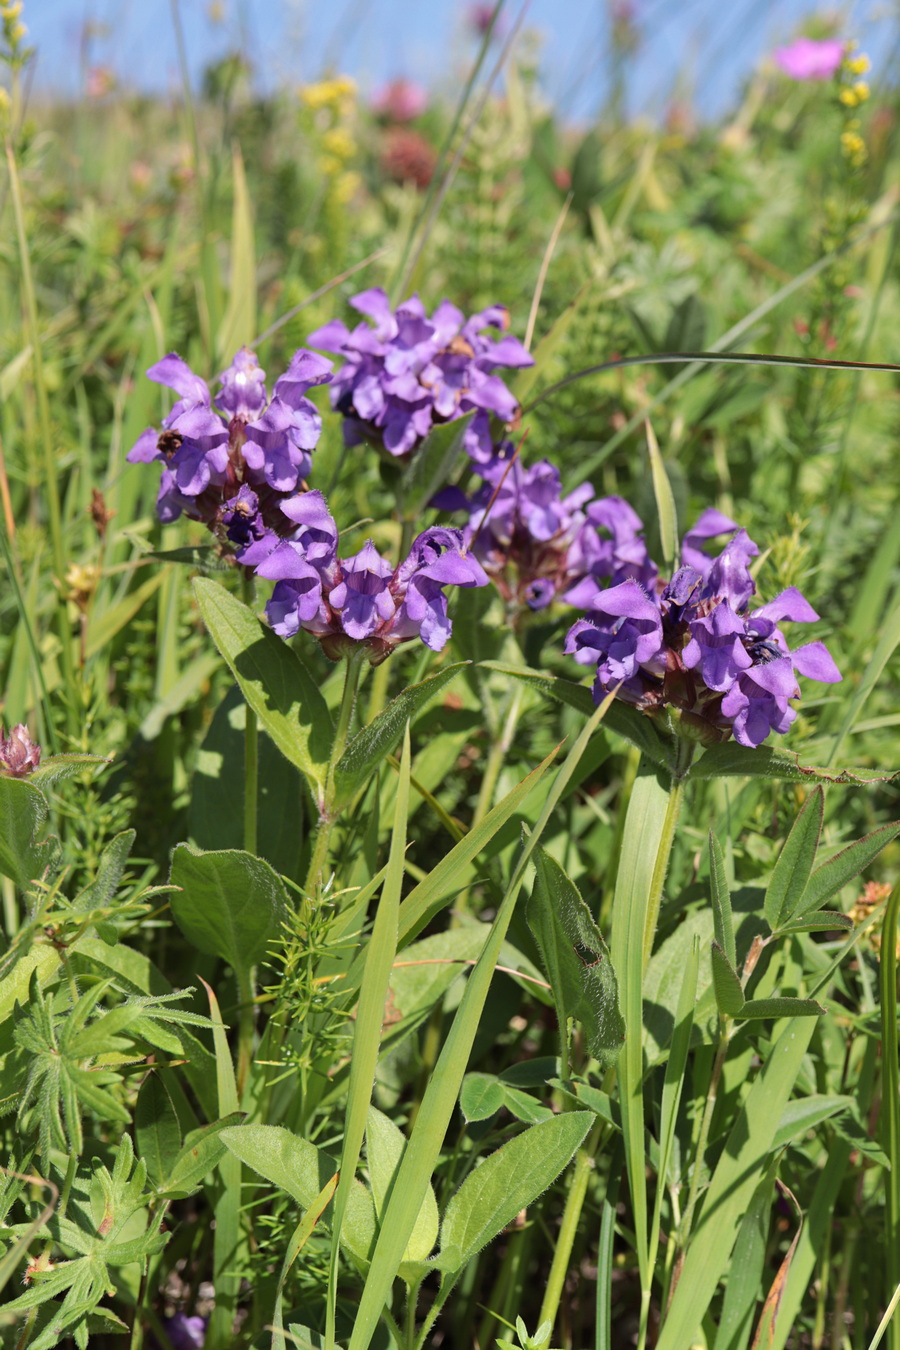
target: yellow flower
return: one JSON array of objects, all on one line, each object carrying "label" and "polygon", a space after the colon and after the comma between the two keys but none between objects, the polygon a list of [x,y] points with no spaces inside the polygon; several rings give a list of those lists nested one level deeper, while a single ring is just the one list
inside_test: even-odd
[{"label": "yellow flower", "polygon": [[860,167],[865,161],[867,153],[865,143],[862,137],[856,131],[845,131],[840,138],[842,150],[845,156],[849,160],[852,167]]},{"label": "yellow flower", "polygon": [[318,168],[323,175],[329,178],[334,178],[343,171],[343,165],[342,161],[330,155],[322,155],[318,161]]},{"label": "yellow flower", "polygon": [[5,21],[11,21],[17,18],[21,14],[23,6],[21,0],[9,0],[0,7],[0,13]]},{"label": "yellow flower", "polygon": [[841,89],[839,96],[840,100],[846,107],[851,108],[857,107],[860,101],[855,89],[849,88]]},{"label": "yellow flower", "polygon": [[331,154],[341,159],[348,160],[352,158],[356,150],[356,146],[349,132],[344,127],[336,127],[326,132],[323,137],[323,146]]},{"label": "yellow flower", "polygon": [[848,72],[853,75],[861,75],[866,73],[870,68],[871,63],[868,57],[864,54],[858,55],[860,56],[847,58],[846,67]]},{"label": "yellow flower", "polygon": [[355,172],[344,172],[336,180],[333,188],[335,201],[344,206],[353,198],[361,184],[361,176]]},{"label": "yellow flower", "polygon": [[859,102],[866,101],[870,95],[870,88],[868,83],[864,81],[857,81],[853,87],[853,91],[856,95]]}]

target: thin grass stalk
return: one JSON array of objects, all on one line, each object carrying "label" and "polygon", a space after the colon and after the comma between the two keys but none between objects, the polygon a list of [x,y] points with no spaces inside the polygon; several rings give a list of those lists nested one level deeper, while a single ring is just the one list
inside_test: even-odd
[{"label": "thin grass stalk", "polygon": [[[255,711],[245,701],[244,758],[244,850],[255,855],[257,851],[258,825],[258,720]],[[255,580],[253,572],[248,568],[242,568],[242,599],[253,610],[255,603]]]},{"label": "thin grass stalk", "polygon": [[539,1315],[538,1326],[548,1321],[555,1325],[564,1289],[575,1239],[578,1229],[591,1175],[594,1169],[594,1158],[605,1134],[602,1122],[597,1122],[584,1144],[577,1152],[570,1180],[569,1188]]},{"label": "thin grass stalk", "polygon": [[555,249],[575,193],[569,191],[551,233],[541,264],[527,322],[523,344],[526,350],[530,351],[545,281]]},{"label": "thin grass stalk", "polygon": [[34,675],[39,687],[40,697],[38,710],[39,739],[43,738],[53,754],[57,754],[59,750],[44,673],[44,665],[31,619],[27,609],[12,556],[6,531],[0,528],[0,549],[2,549],[9,579],[13,592],[20,622],[23,626],[32,656]]},{"label": "thin grass stalk", "polygon": [[[886,1298],[900,1283],[900,1074],[898,1070],[897,997],[897,939],[900,914],[900,884],[892,892],[885,915],[882,933],[880,972],[882,1063],[882,1103],[884,1148],[890,1160],[891,1169],[886,1181]],[[891,1319],[888,1340],[889,1350],[900,1350],[900,1322]]]},{"label": "thin grass stalk", "polygon": [[[232,1154],[227,1152],[217,1165],[222,1185],[214,1207],[215,1225],[213,1236],[213,1281],[216,1293],[216,1303],[210,1318],[206,1342],[207,1350],[228,1350],[233,1343],[232,1335],[240,1278],[236,1271],[240,1229],[242,1163]],[[239,1098],[232,1060],[218,1002],[212,988],[199,977],[206,990],[210,1006],[216,1067],[219,1112],[222,1117],[239,1109]]]},{"label": "thin grass stalk", "polygon": [[[483,112],[494,83],[501,71],[516,39],[525,13],[524,5],[507,38],[498,60],[485,85],[484,89],[461,138],[459,144],[427,214],[421,235],[410,263],[404,274],[404,279],[409,278],[408,284],[413,284],[419,263],[444,200],[454,180],[466,149]],[[500,7],[499,2],[495,16]]]},{"label": "thin grass stalk", "polygon": [[486,58],[495,26],[506,0],[497,0],[488,26],[484,34],[475,63],[465,85],[450,128],[439,153],[437,163],[420,209],[410,227],[390,290],[392,307],[396,307],[412,268],[407,266],[410,249],[422,223],[427,217],[453,143],[464,116],[474,87]]},{"label": "thin grass stalk", "polygon": [[350,1063],[350,1076],[340,1166],[340,1176],[334,1203],[327,1309],[326,1350],[334,1350],[339,1248],[341,1229],[363,1141],[381,1044],[384,1009],[397,947],[400,897],[403,883],[409,792],[410,758],[410,734],[408,721],[405,729],[388,868],[371,935],[367,943],[365,969],[360,990]]},{"label": "thin grass stalk", "polygon": [[313,895],[320,886],[327,862],[331,838],[337,817],[334,808],[334,776],[337,764],[347,744],[363,662],[366,657],[365,649],[360,647],[351,652],[345,659],[345,679],[327,774],[324,800],[315,836],[313,850],[304,888],[308,895]]},{"label": "thin grass stalk", "polygon": [[58,587],[58,623],[64,675],[70,696],[75,690],[75,670],[66,599],[66,563],[57,468],[54,456],[54,441],[43,365],[41,337],[22,195],[15,153],[11,141],[6,140],[6,155],[21,268],[21,280],[28,337],[31,346],[40,435],[43,444],[44,478],[54,569]]}]

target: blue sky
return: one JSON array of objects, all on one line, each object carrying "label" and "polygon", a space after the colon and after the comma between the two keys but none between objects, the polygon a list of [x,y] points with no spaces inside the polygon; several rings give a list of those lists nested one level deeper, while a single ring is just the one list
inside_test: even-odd
[{"label": "blue sky", "polygon": [[[466,5],[454,0],[217,0],[222,19],[215,21],[211,0],[179,0],[192,72],[196,78],[209,61],[238,46],[248,51],[259,79],[268,86],[314,80],[327,64],[355,76],[365,90],[399,74],[452,90],[474,49],[464,21]],[[883,0],[862,0],[827,9],[808,0],[631,0],[641,37],[629,77],[629,101],[632,112],[663,112],[676,81],[685,81],[702,111],[715,116],[734,102],[742,79],[772,47],[796,34],[815,14],[839,14],[841,36],[857,37],[873,59],[875,77],[884,74],[897,36],[896,7]],[[38,87],[76,96],[83,87],[85,25],[95,32],[87,49],[89,63],[110,65],[127,84],[155,92],[178,86],[177,56],[170,0],[26,0],[24,18],[39,52]],[[530,0],[524,26],[539,44],[542,85],[548,96],[578,120],[589,118],[608,91],[608,0]],[[509,22],[518,14],[523,0],[506,0],[505,13]]]}]

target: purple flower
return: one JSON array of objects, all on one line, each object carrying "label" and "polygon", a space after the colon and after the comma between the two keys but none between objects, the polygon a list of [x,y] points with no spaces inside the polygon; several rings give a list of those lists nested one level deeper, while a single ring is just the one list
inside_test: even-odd
[{"label": "purple flower", "polygon": [[790,44],[774,51],[774,61],[791,78],[798,81],[825,80],[833,76],[841,65],[844,57],[844,44],[836,39],[817,40],[806,37],[800,37]]},{"label": "purple flower", "polygon": [[440,651],[452,633],[444,590],[448,584],[467,587],[487,585],[488,579],[479,562],[463,549],[463,532],[438,526],[424,531],[415,539],[408,557],[397,568],[379,553],[370,539],[355,555],[340,560],[338,531],[320,492],[307,492],[285,502],[281,510],[296,528],[288,539],[271,533],[238,554],[238,560],[276,584],[266,608],[270,624],[279,635],[289,639],[302,629],[316,635],[329,658],[337,659],[358,644],[365,644],[372,664],[382,662],[398,644],[419,637],[431,650]]},{"label": "purple flower", "polygon": [[181,397],[163,423],[162,435],[148,427],[126,457],[132,463],[162,462],[163,468],[157,504],[158,517],[168,523],[183,513],[204,523],[222,539],[242,547],[268,529],[284,532],[284,521],[278,508],[287,495],[294,494],[311,469],[311,455],[321,431],[321,417],[306,394],[311,387],[330,381],[331,362],[302,348],[293,357],[287,371],[276,382],[271,401],[255,354],[244,346],[220,377],[221,388],[213,401],[207,383],[195,375],[178,354],[170,353],[146,372],[150,378],[173,389]]},{"label": "purple flower", "polygon": [[8,736],[0,725],[0,774],[11,777],[22,778],[27,777],[38,768],[42,755],[41,747],[31,739],[27,729],[22,723],[12,727]]},{"label": "purple flower", "polygon": [[189,1316],[181,1312],[176,1312],[170,1317],[163,1319],[163,1327],[174,1350],[201,1350],[205,1343],[207,1319],[201,1316]]},{"label": "purple flower", "polygon": [[[759,746],[773,730],[784,734],[797,716],[790,701],[799,697],[797,674],[830,684],[842,678],[824,644],[815,640],[791,651],[779,625],[784,622],[815,622],[819,617],[795,586],[787,588],[774,599],[752,611],[747,608],[756,588],[748,564],[760,551],[736,523],[712,510],[705,512],[682,542],[682,565],[669,582],[652,572],[652,584],[642,585],[635,576],[603,590],[598,566],[566,596],[588,610],[588,616],[571,627],[565,649],[581,664],[596,666],[595,700],[616,688],[618,696],[648,712],[670,705],[678,708],[691,735],[709,743],[731,733],[744,746]],[[606,498],[611,537],[639,538],[639,523]],[[729,531],[735,532],[715,559],[699,546]]]},{"label": "purple flower", "polygon": [[508,424],[520,413],[517,401],[500,378],[492,372],[498,367],[516,368],[533,364],[533,360],[519,341],[508,334],[495,341],[486,335],[484,329],[504,330],[508,324],[507,310],[497,305],[467,318],[446,299],[429,318],[416,294],[392,310],[385,291],[375,287],[352,298],[351,305],[372,322],[358,324],[351,332],[341,320],[333,320],[308,336],[309,343],[345,358],[331,385],[332,406],[344,415],[344,432],[348,445],[371,439],[393,457],[409,455],[436,425],[475,412],[466,432],[465,446],[474,460],[487,464],[494,454],[491,432],[491,415]]}]

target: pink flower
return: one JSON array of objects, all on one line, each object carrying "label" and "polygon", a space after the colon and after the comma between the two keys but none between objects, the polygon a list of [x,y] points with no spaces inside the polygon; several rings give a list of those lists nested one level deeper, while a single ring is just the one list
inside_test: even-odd
[{"label": "pink flower", "polygon": [[774,61],[790,78],[801,81],[830,79],[841,65],[844,55],[844,44],[838,39],[817,40],[802,36],[786,47],[778,48],[774,53]]},{"label": "pink flower", "polygon": [[372,107],[373,111],[395,123],[404,123],[419,117],[428,107],[428,96],[426,91],[419,85],[402,77],[391,81],[377,90],[372,99]]}]

